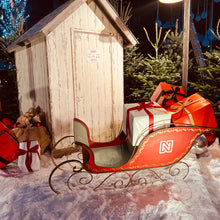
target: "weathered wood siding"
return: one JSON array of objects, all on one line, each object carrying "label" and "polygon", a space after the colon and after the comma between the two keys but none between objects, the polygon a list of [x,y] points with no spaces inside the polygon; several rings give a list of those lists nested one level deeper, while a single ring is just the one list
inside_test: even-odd
[{"label": "weathered wood siding", "polygon": [[29,45],[19,48],[15,53],[15,58],[17,70],[17,77],[19,96],[19,101],[21,114],[23,114],[31,107],[36,107],[39,105],[46,113],[46,120],[49,127],[50,117],[49,94],[48,82],[48,78],[46,48],[45,39],[41,38],[41,39],[36,40]]},{"label": "weathered wood siding", "polygon": [[50,101],[52,121],[52,135],[56,141],[64,136],[73,134],[74,103],[73,90],[72,64],[71,44],[70,39],[70,35],[69,31],[70,27],[67,27],[65,22],[48,35],[47,43],[48,53],[49,84],[50,90]]},{"label": "weathered wood siding", "polygon": [[[84,4],[79,8],[63,22],[54,29],[47,37],[48,64],[49,76],[50,98],[52,130],[56,140],[65,135],[73,134],[73,118],[78,117],[83,120],[90,127],[92,139],[96,141],[110,141],[118,135],[122,121],[123,115],[122,109],[123,103],[123,42],[122,38],[94,2],[92,2],[88,5]],[[87,51],[94,50],[100,51],[100,61],[93,63],[87,62]]]},{"label": "weathered wood siding", "polygon": [[22,114],[26,112],[28,107],[30,107],[32,103],[31,102],[29,88],[29,73],[28,68],[29,70],[28,59],[27,51],[26,47],[21,47],[15,51],[15,58],[17,77],[18,95],[20,109],[20,113]]}]

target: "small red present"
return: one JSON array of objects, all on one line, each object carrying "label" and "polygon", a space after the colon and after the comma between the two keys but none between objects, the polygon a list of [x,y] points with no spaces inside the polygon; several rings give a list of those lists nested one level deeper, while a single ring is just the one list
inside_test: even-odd
[{"label": "small red present", "polygon": [[2,121],[4,124],[5,125],[10,129],[12,129],[14,124],[13,122],[14,121],[8,118],[3,118]]},{"label": "small red present", "polygon": [[197,93],[194,94],[176,103],[171,106],[166,110],[175,112],[172,116],[171,118],[174,123],[186,124],[199,126],[212,127],[216,127],[217,125],[214,113],[212,106],[212,104]]},{"label": "small red present", "polygon": [[1,122],[0,123],[0,168],[2,168],[4,167],[11,162],[17,159],[18,157],[17,152],[18,154],[18,148],[19,144],[16,138],[12,132]]},{"label": "small red present", "polygon": [[160,82],[160,83],[156,89],[151,97],[151,101],[157,102],[160,105],[165,108],[167,108],[177,102],[185,98],[186,97],[184,89],[180,86],[176,86],[162,82]]},{"label": "small red present", "polygon": [[19,143],[19,153],[18,162],[18,166],[22,171],[26,173],[39,170],[40,168],[40,147],[37,141],[26,141],[28,142],[23,142]]}]

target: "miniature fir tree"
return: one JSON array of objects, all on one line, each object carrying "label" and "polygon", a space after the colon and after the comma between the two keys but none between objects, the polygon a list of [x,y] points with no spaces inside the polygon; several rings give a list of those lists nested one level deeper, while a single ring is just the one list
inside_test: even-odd
[{"label": "miniature fir tree", "polygon": [[[169,31],[166,32],[161,42],[160,41],[162,34],[162,27],[158,32],[156,24],[156,40],[154,44],[150,39],[145,28],[146,36],[155,50],[155,57],[149,54],[145,57],[141,54],[137,52],[137,47],[125,51],[124,67],[125,77],[125,102],[136,102],[149,101],[154,91],[160,82],[165,82],[170,84],[179,85],[181,84],[182,59],[182,55],[177,52],[182,49],[181,41],[182,33],[178,38],[172,37],[177,35]],[[168,42],[166,48],[162,46],[166,39],[168,39]],[[162,53],[160,52],[165,49],[165,52]],[[177,56],[174,54],[177,53]],[[176,52],[173,51],[176,50]]]}]

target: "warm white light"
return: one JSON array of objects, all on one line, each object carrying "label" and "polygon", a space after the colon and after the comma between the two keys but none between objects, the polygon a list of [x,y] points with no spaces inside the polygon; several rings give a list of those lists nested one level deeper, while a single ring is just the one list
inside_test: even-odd
[{"label": "warm white light", "polygon": [[159,2],[169,4],[175,3],[183,1],[184,0],[159,0]]}]

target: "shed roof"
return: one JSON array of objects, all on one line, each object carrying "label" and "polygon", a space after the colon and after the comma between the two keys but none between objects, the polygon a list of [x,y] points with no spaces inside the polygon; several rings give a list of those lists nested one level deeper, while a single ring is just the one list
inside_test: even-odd
[{"label": "shed roof", "polygon": [[137,44],[137,40],[126,25],[124,23],[111,4],[106,0],[70,0],[43,18],[28,30],[10,45],[9,45],[7,49],[9,52],[13,52],[19,46],[24,46],[24,45],[29,43],[33,40],[37,38],[42,36],[42,37],[47,35],[52,31],[72,13],[79,8],[82,4],[86,3],[88,4],[93,1],[101,8],[103,12],[114,25],[115,28],[119,31],[123,38],[125,43],[125,46],[131,46]]}]

